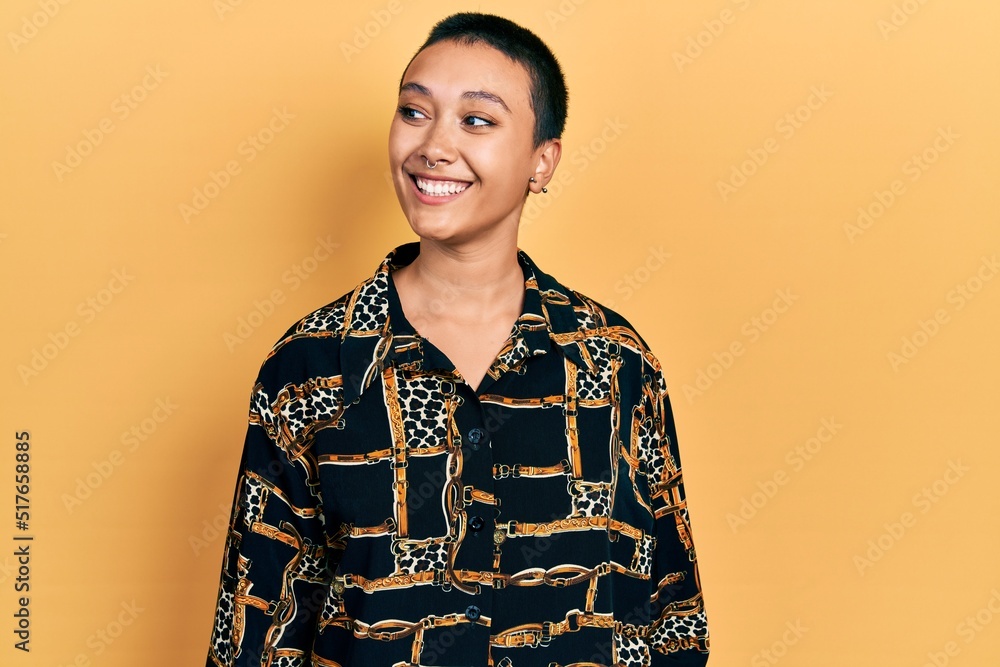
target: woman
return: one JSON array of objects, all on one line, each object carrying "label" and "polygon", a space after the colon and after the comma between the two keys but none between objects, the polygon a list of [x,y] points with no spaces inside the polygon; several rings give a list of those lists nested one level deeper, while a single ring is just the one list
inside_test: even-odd
[{"label": "woman", "polygon": [[254,390],[223,568],[208,665],[426,665],[523,667],[537,665],[704,665],[708,659],[708,634],[670,404],[659,362],[633,327],[620,315],[543,273],[517,244],[518,221],[528,193],[544,194],[559,162],[568,97],[559,63],[536,35],[504,18],[461,12],[439,22],[403,73],[388,146],[396,196],[419,242],[400,244],[359,286],[291,326],[263,362]]}]

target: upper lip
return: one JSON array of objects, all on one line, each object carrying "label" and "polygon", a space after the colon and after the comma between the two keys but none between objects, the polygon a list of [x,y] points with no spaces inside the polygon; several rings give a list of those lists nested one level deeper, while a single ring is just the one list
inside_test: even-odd
[{"label": "upper lip", "polygon": [[446,177],[439,175],[433,175],[421,173],[410,172],[410,175],[426,180],[447,181],[465,183],[471,183],[471,181],[461,179]]}]

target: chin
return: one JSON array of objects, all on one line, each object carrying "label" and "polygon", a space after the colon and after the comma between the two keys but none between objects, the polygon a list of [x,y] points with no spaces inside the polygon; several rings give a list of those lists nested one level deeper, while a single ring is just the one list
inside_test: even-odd
[{"label": "chin", "polygon": [[437,220],[420,219],[420,215],[415,219],[409,218],[410,229],[420,238],[439,243],[452,245],[466,242],[482,235],[483,230],[471,226],[467,224],[461,224],[449,219]]},{"label": "chin", "polygon": [[453,225],[449,224],[447,221],[437,222],[425,220],[421,220],[419,215],[415,218],[412,217],[408,218],[411,230],[418,236],[429,240],[440,241],[444,241],[453,236],[456,231]]}]

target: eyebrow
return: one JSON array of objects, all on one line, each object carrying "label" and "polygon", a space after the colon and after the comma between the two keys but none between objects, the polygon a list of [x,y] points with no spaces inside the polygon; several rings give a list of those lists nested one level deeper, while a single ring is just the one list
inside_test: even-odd
[{"label": "eyebrow", "polygon": [[[467,100],[476,100],[494,104],[503,108],[507,114],[512,114],[509,108],[502,98],[490,92],[481,90],[463,92],[460,97]],[[414,92],[429,97],[433,97],[431,91],[425,86],[416,82],[409,82],[400,86],[399,94],[406,92]]]}]

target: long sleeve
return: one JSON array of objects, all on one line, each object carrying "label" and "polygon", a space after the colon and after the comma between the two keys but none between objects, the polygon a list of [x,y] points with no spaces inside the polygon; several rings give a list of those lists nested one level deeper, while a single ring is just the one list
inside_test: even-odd
[{"label": "long sleeve", "polygon": [[226,667],[279,664],[309,664],[317,618],[324,605],[331,574],[315,461],[309,438],[295,431],[297,409],[293,392],[284,387],[273,367],[274,356],[263,365],[254,388],[225,551],[207,666]]},{"label": "long sleeve", "polygon": [[665,667],[669,665],[701,666],[707,664],[709,639],[707,621],[681,469],[681,462],[671,406],[662,372],[658,368],[653,375],[652,406],[654,425],[647,479],[649,483],[655,522],[655,547],[652,568],[652,580],[655,586],[651,607],[651,621],[648,631],[652,667]]}]

